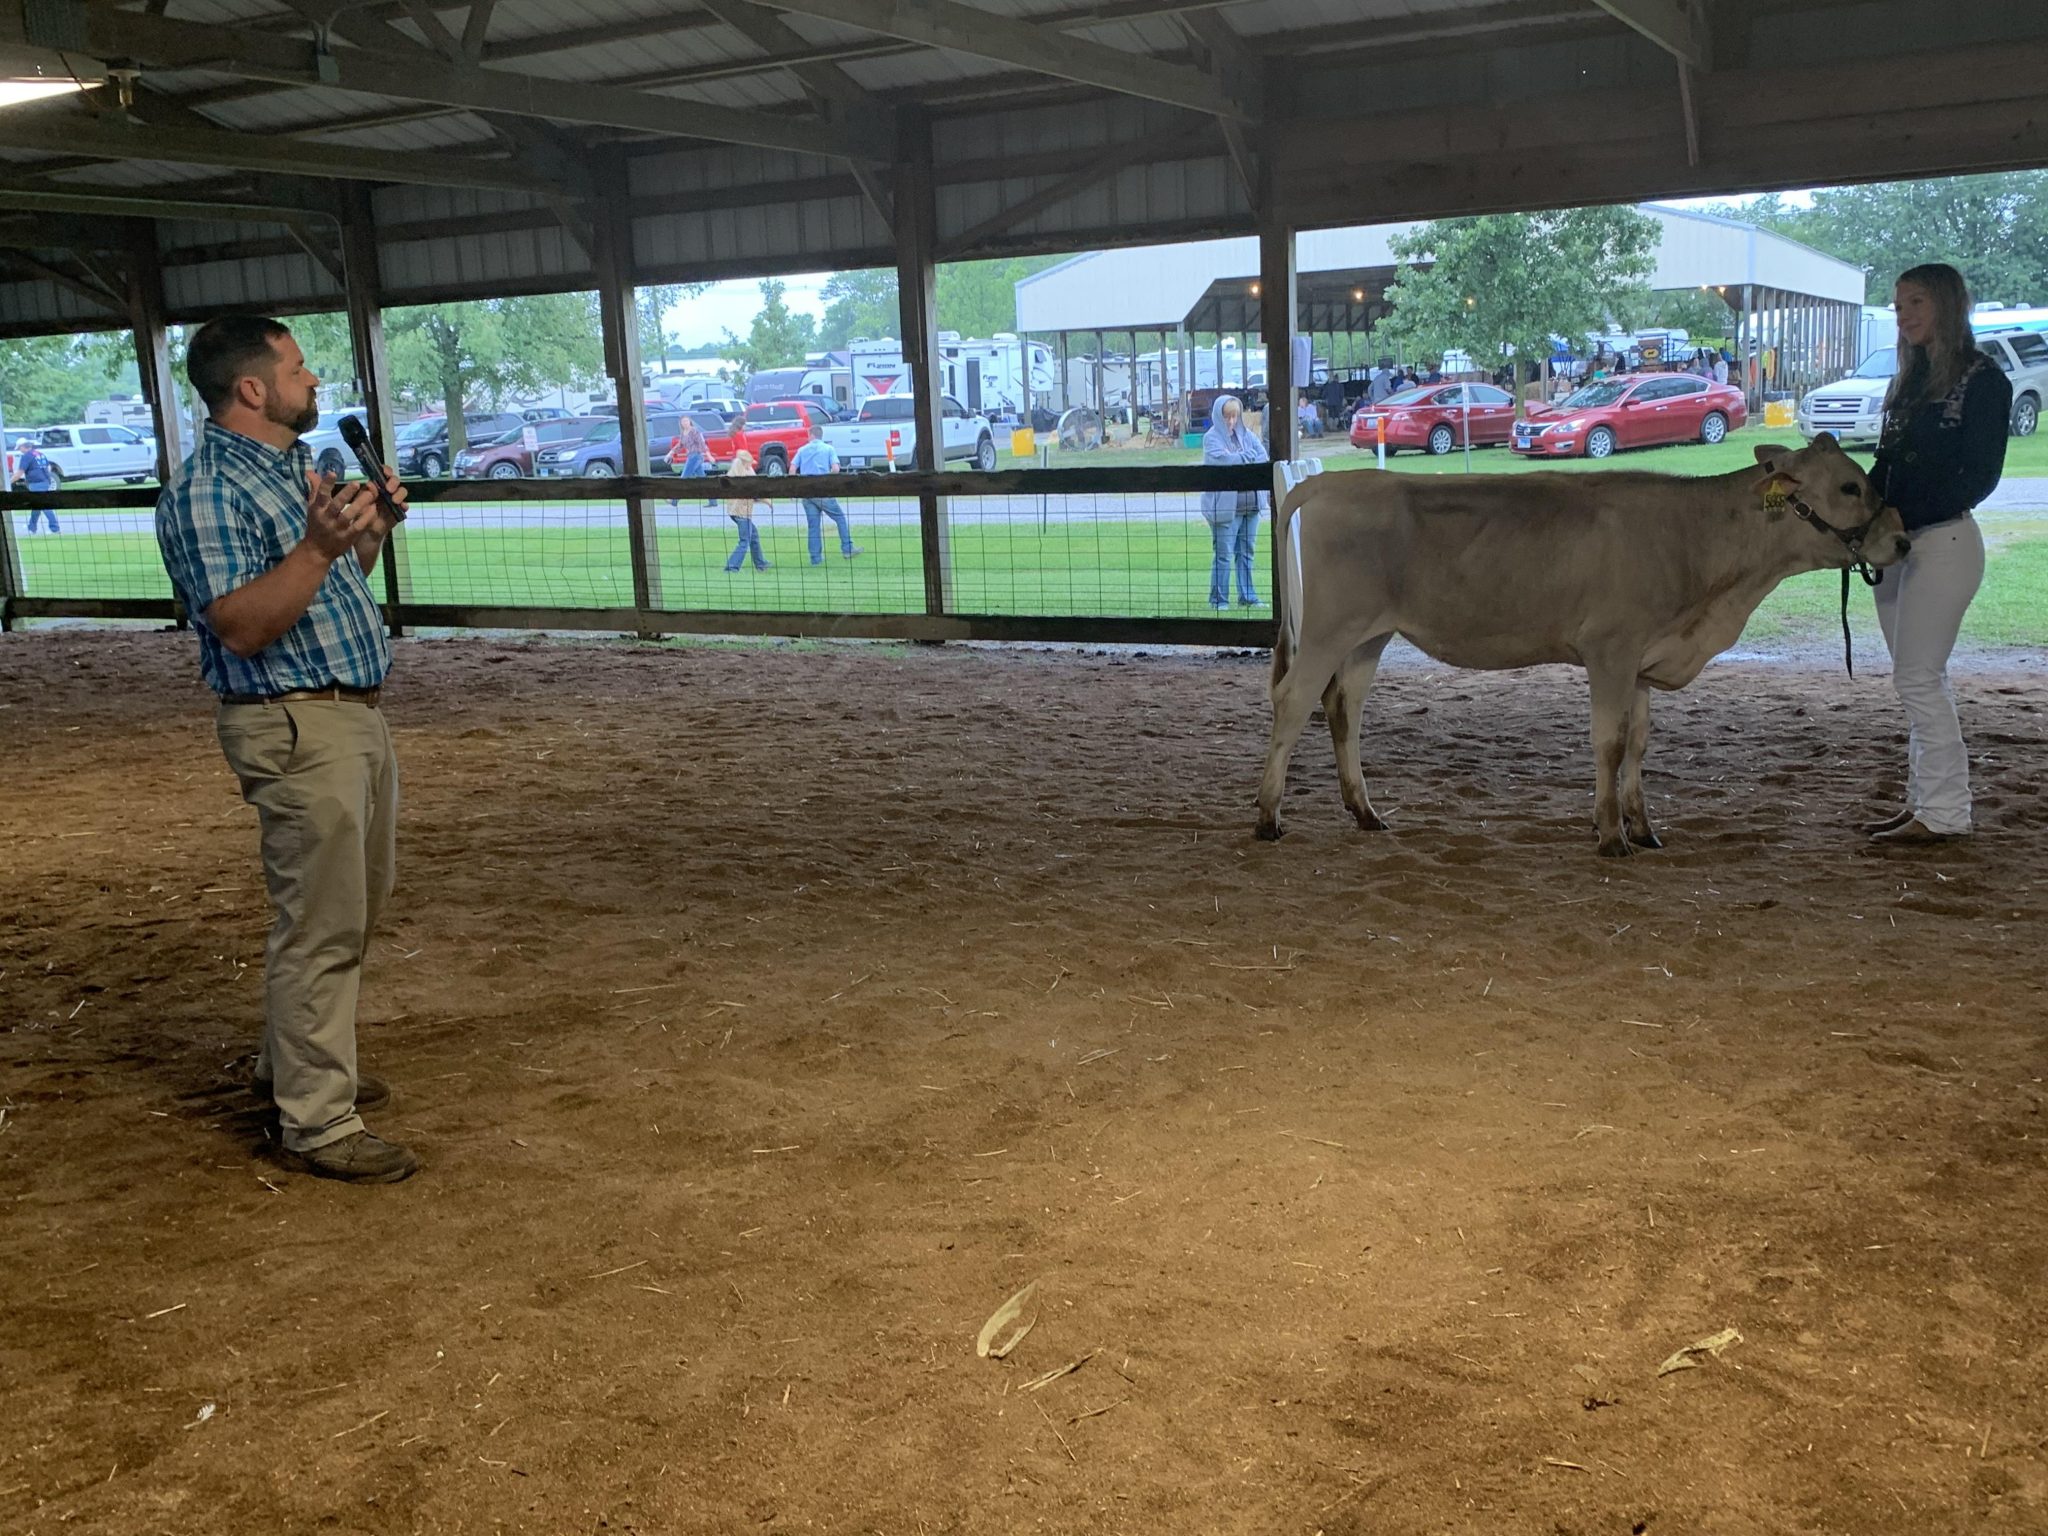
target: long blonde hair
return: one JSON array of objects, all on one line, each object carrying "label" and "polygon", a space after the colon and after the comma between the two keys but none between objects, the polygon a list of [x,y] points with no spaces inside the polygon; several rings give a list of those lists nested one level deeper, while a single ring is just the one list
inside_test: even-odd
[{"label": "long blonde hair", "polygon": [[1901,334],[1897,341],[1897,371],[1885,398],[1887,412],[1947,396],[1980,355],[1970,323],[1972,303],[1965,278],[1955,267],[1945,263],[1925,263],[1907,270],[1898,278],[1898,284],[1912,284],[1926,290],[1932,301],[1934,316],[1933,334],[1927,346],[1911,344]]}]

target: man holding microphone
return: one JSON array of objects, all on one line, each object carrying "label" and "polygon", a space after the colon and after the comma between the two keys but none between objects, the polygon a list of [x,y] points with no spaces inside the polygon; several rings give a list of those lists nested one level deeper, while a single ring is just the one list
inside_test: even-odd
[{"label": "man holding microphone", "polygon": [[[390,732],[377,705],[391,653],[369,578],[395,520],[371,485],[340,486],[315,472],[300,436],[318,423],[317,380],[287,328],[273,319],[232,315],[209,322],[191,338],[186,371],[210,413],[194,452],[162,492],[155,527],[165,566],[198,635],[202,677],[220,698],[216,733],[246,801],[258,810],[265,878],[275,915],[266,953],[264,1033],[252,1087],[277,1103],[286,1157],[306,1173],[353,1182],[397,1182],[418,1169],[416,1155],[367,1131],[359,1114],[389,1101],[390,1089],[357,1069],[355,1011],[366,942],[394,878],[397,782]],[[384,492],[402,510],[406,492],[387,468]]]}]

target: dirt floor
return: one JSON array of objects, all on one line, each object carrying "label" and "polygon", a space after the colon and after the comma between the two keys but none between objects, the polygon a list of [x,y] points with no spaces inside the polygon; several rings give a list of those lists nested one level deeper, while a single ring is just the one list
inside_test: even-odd
[{"label": "dirt floor", "polygon": [[[1961,683],[1980,792],[1980,836],[1937,852],[1872,854],[1844,826],[1891,805],[1904,755],[1885,679],[1844,680],[1834,657],[1721,665],[1658,709],[1649,785],[1670,848],[1619,864],[1594,857],[1583,681],[1575,674],[1459,675],[1397,654],[1368,713],[1368,781],[1395,831],[1367,837],[1341,812],[1327,740],[1304,739],[1279,845],[1249,837],[1266,720],[1263,657],[435,640],[401,644],[390,705],[404,776],[401,885],[365,991],[364,1060],[400,1090],[376,1126],[420,1150],[425,1172],[396,1188],[343,1188],[282,1170],[240,1076],[257,1028],[265,925],[252,822],[216,749],[189,636],[44,632],[0,638],[0,1382],[0,1530],[39,1532],[1639,1533],[2048,1531],[2048,1060],[2040,884],[2048,867],[2048,685],[2037,668],[1972,658]],[[1005,1361],[976,1358],[975,1335],[1000,1302],[1034,1279],[1036,1326]],[[1663,1375],[1668,1356],[1727,1328],[1741,1341]]]}]

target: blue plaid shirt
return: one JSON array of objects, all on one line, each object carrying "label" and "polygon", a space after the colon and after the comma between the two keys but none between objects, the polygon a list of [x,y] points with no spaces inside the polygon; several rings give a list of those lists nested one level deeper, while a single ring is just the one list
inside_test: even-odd
[{"label": "blue plaid shirt", "polygon": [[203,618],[211,603],[273,569],[306,534],[307,473],[312,457],[303,442],[281,451],[207,420],[195,451],[165,488],[156,507],[155,528],[166,570],[199,635],[203,679],[218,694],[271,694],[336,685],[365,688],[381,686],[391,661],[382,617],[367,576],[352,553],[334,561],[311,606],[296,624],[254,657],[244,660],[227,650]]}]

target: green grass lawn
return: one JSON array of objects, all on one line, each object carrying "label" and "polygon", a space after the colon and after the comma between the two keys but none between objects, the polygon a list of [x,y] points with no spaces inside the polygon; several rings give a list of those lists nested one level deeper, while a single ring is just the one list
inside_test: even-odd
[{"label": "green grass lawn", "polygon": [[[1474,448],[1471,454],[1472,473],[1512,473],[1543,469],[1596,473],[1604,469],[1624,469],[1699,476],[1726,473],[1754,463],[1754,447],[1770,442],[1797,446],[1802,442],[1796,430],[1752,426],[1733,432],[1719,445],[1691,444],[1623,452],[1606,461],[1573,460],[1541,461],[1517,456],[1504,447]],[[1049,468],[1077,468],[1101,465],[1135,466],[1199,463],[1199,450],[1176,448],[1109,448],[1090,453],[1050,451]],[[1364,469],[1376,463],[1371,451],[1352,448],[1344,435],[1305,440],[1297,448],[1303,456],[1322,457],[1326,470]],[[2008,440],[2006,475],[2021,478],[2048,476],[2048,432]],[[1389,457],[1388,469],[1409,473],[1465,473],[1465,456],[1462,449],[1440,459],[1416,450],[1404,450]],[[1038,460],[1014,459],[1004,453],[999,468],[1037,468]],[[1851,454],[1867,466],[1870,450],[1857,447]]]},{"label": "green grass lawn", "polygon": [[[1083,521],[956,523],[951,532],[952,612],[1058,616],[1208,617],[1209,530],[1192,514],[1160,518],[1105,516]],[[808,565],[801,514],[787,504],[763,521],[771,570],[724,572],[732,537],[726,522],[660,529],[662,606],[673,609],[882,613],[922,612],[925,602],[918,530],[902,525],[866,526],[858,504],[848,503],[864,553],[853,562],[839,558],[829,523],[825,564]],[[409,596],[420,602],[520,607],[628,607],[632,602],[629,550],[623,529],[589,526],[576,503],[539,509],[527,527],[492,527],[498,508],[480,508],[477,527],[408,526]],[[1964,623],[1965,642],[1990,647],[2048,647],[2048,519],[1992,513],[1982,518],[1991,550],[1986,586]],[[152,536],[141,533],[22,534],[16,531],[31,596],[161,598],[169,594]],[[1748,626],[1745,642],[1769,646],[1829,642],[1836,633],[1836,577],[1822,572],[1788,582],[1766,601]],[[1753,461],[1753,445],[1776,435],[1749,428],[1724,445],[1668,448],[1618,456],[1610,465],[1711,474]],[[1052,457],[1060,467],[1153,462],[1186,463],[1193,454],[1112,451]],[[1851,611],[1867,655],[1879,646],[1869,594],[1857,585]],[[2048,475],[2048,436],[2012,443],[2013,463]],[[1458,472],[1463,455],[1443,459],[1401,454],[1391,466],[1412,473]],[[1474,451],[1475,472],[1514,472],[1523,463],[1500,449]],[[1370,456],[1333,443],[1329,468],[1364,468]],[[1262,528],[1259,571],[1264,596],[1271,536]],[[1228,612],[1256,623],[1272,617],[1264,604]]]}]

